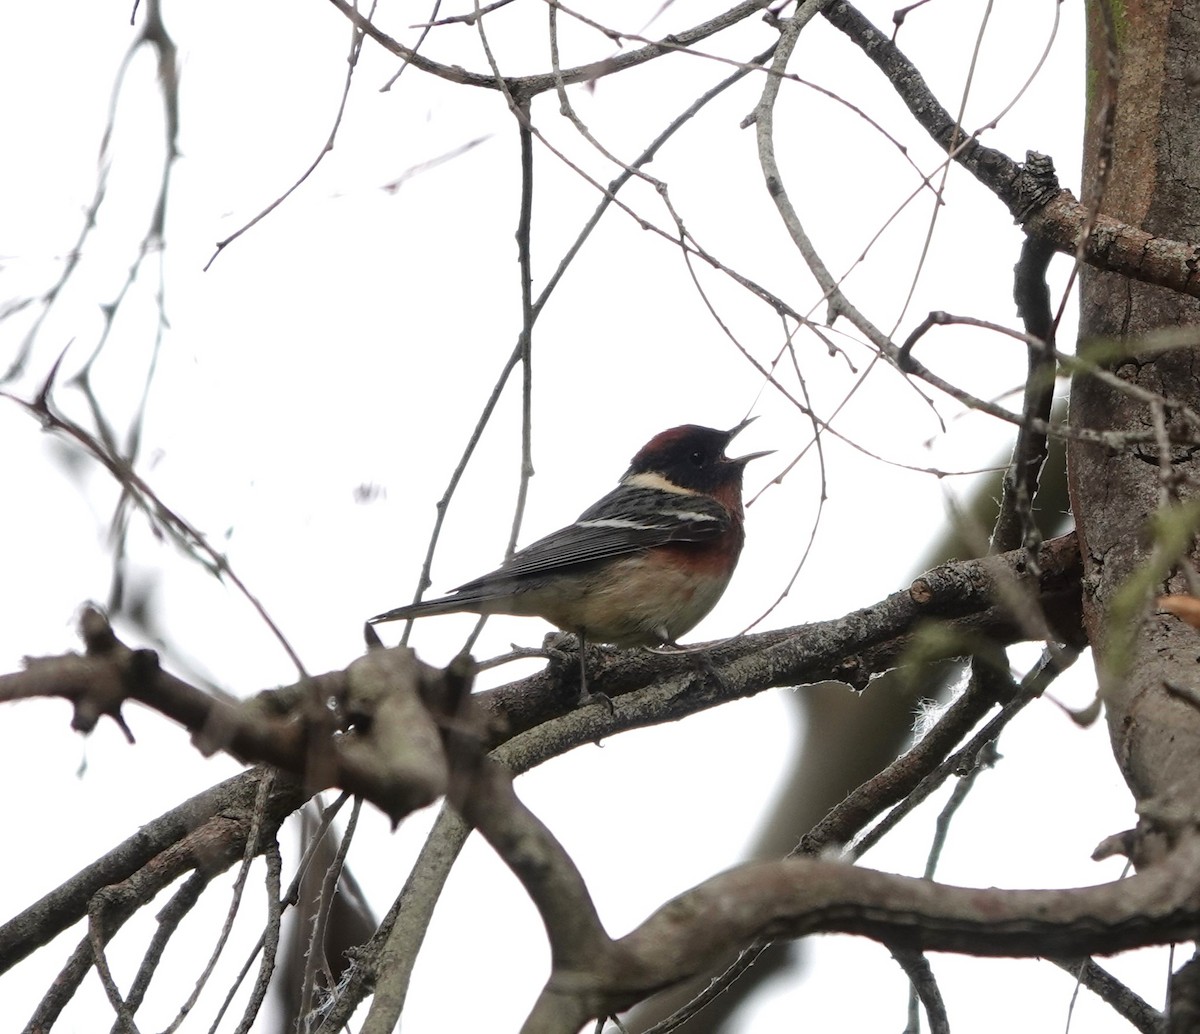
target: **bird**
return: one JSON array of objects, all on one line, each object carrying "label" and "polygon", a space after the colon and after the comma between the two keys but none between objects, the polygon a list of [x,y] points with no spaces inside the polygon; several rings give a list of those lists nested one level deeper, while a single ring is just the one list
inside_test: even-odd
[{"label": "bird", "polygon": [[742,486],[744,469],[750,461],[771,454],[771,450],[730,458],[724,452],[732,440],[755,418],[751,416],[727,431],[687,423],[658,433],[634,455],[618,486],[585,510],[575,521],[519,550],[495,570],[460,585],[445,596],[390,609],[367,620],[372,624],[457,612],[538,616],[579,638],[581,704],[598,697],[612,709],[607,697],[587,691],[585,654],[588,641],[608,643],[620,648],[673,645],[711,611],[729,584],[745,540]]}]

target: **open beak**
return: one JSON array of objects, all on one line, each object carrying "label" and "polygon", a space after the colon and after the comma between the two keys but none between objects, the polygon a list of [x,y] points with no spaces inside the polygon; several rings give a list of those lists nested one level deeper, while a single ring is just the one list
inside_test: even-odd
[{"label": "open beak", "polygon": [[[777,450],[765,450],[738,457],[730,457],[729,462],[744,465],[755,459],[764,457],[772,454]],[[758,418],[756,416],[749,416],[729,431],[727,433],[727,444],[751,423]]]}]

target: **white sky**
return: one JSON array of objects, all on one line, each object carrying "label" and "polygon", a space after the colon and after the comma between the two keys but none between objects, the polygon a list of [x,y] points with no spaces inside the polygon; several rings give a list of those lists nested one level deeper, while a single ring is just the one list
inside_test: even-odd
[{"label": "white sky", "polygon": [[[140,470],[167,503],[208,533],[295,644],[310,672],[345,666],[361,649],[361,619],[411,598],[438,497],[518,331],[516,132],[499,99],[407,73],[390,93],[377,92],[396,64],[368,42],[337,147],[309,183],[202,272],[214,246],[285,189],[323,146],[338,102],[349,32],[330,5],[167,3],[164,17],[180,49],[183,155],[174,172],[165,261],[167,332],[150,403]],[[610,486],[649,435],[681,421],[730,426],[752,408],[762,416],[738,446],[781,450],[751,468],[748,489],[758,491],[808,442],[809,427],[734,350],[698,299],[676,248],[613,211],[585,247],[534,331],[534,477],[521,542],[560,526]],[[772,797],[798,733],[783,689],[684,722],[587,747],[520,780],[518,791],[575,856],[613,933],[624,932],[665,899],[740,859]],[[133,31],[122,7],[69,0],[52,8],[9,7],[0,19],[0,85],[9,158],[0,164],[4,300],[45,289],[62,268],[92,194],[110,84]],[[131,712],[135,749],[105,726],[83,747],[70,731],[63,703],[7,707],[0,723],[0,771],[9,786],[11,843],[0,911],[7,917],[171,805],[237,769],[228,760],[198,760],[180,732],[148,712]],[[1003,765],[983,777],[956,822],[939,877],[978,886],[1074,885],[1115,878],[1120,864],[1088,861],[1094,843],[1133,820],[1101,726],[1081,733],[1045,702],[1025,713],[1002,739]],[[71,483],[52,459],[61,452],[17,406],[0,402],[0,540],[8,544],[0,593],[0,669],[74,646],[74,608],[107,594],[106,524],[116,489],[88,462]],[[516,1029],[545,977],[546,953],[534,911],[485,845],[473,838],[437,912],[405,1013],[406,1030]],[[966,478],[941,479],[888,466],[826,438],[829,498],[806,570],[765,628],[836,616],[901,587]],[[929,194],[903,212],[845,285],[858,306],[901,337],[932,308],[1014,323],[1010,278],[1021,238],[998,203],[956,170],[911,307],[900,315],[930,220]],[[738,129],[762,86],[753,76],[714,104],[651,165],[694,235],[715,255],[820,318],[820,296],[774,215],[757,167],[753,130]],[[779,160],[802,218],[832,270],[845,271],[920,180],[895,149],[845,109],[795,84],[785,84],[777,115]],[[82,397],[64,383],[95,344],[99,310],[125,278],[157,187],[162,121],[148,51],[136,58],[119,104],[109,193],[76,282],[44,325],[19,394],[31,398],[56,355],[70,343],[58,404],[85,419]],[[193,666],[239,695],[295,678],[285,656],[243,601],[133,522],[132,569],[154,584],[153,606],[174,663]],[[949,432],[897,375],[878,369],[837,419],[837,430],[884,458],[950,470],[985,468],[1005,445],[1008,431],[937,401]],[[779,980],[742,1029],[775,1030],[802,1014],[814,1030],[844,1022],[847,986],[856,987],[854,1030],[896,1029],[903,1024],[904,981],[882,947],[846,938],[822,938],[804,980]],[[506,395],[449,515],[433,575],[437,592],[495,565],[507,541],[519,461],[519,377]],[[691,638],[736,634],[781,591],[804,548],[817,512],[818,470],[812,454],[749,510],[747,548],[730,593]],[[694,96],[726,73],[710,60],[681,56],[570,93],[580,115],[609,149],[629,160]],[[978,1032],[1064,1025],[1072,982],[1049,965],[935,958],[950,1012]],[[986,141],[1020,159],[1027,147],[1052,153],[1065,185],[1076,187],[1082,101],[1082,9],[1071,3],[1042,74]],[[873,67],[819,19],[807,30],[792,67],[883,121],[928,174],[938,161]],[[1006,105],[1037,61],[1056,6],[1047,0],[993,11],[964,123],[981,126]],[[984,4],[932,4],[912,15],[900,39],[948,107],[956,107]],[[539,148],[533,237],[536,293],[596,203],[596,191]],[[147,266],[94,374],[104,405],[126,420],[140,395],[154,312],[154,264]],[[986,398],[1019,384],[1025,358],[1009,340],[942,329],[921,345],[925,363]],[[350,860],[381,911],[397,890],[430,816],[416,815],[394,834],[371,812]],[[527,0],[488,22],[502,68],[515,74],[547,67],[542,14]],[[709,270],[703,281],[737,335],[765,362],[782,343],[778,319]],[[0,1021],[26,1021],[72,938],[0,980]],[[818,412],[830,413],[854,382],[845,364],[803,333],[796,346]],[[939,799],[864,861],[909,874],[921,870]],[[453,655],[472,622],[448,617],[419,623],[411,644],[435,664]],[[540,98],[534,119],[604,183],[616,173]],[[542,624],[494,619],[477,646],[481,658],[541,641]],[[474,30],[459,26],[434,35],[432,55],[484,70]],[[1114,963],[1142,994],[1161,1005],[1165,952]],[[757,20],[704,48],[742,59],[765,47],[770,32]],[[610,54],[608,41],[565,27],[564,65]],[[1073,1030],[1126,1030],[1085,992]],[[485,135],[482,145],[387,192],[380,188],[410,169]],[[596,16],[634,32],[646,23],[643,5],[607,3]],[[673,6],[647,34],[676,30],[720,4]],[[662,204],[641,184],[627,196],[641,215],[670,230]],[[1086,661],[1057,693],[1081,707],[1091,692]],[[395,34],[427,14],[397,4],[378,19]],[[0,324],[0,362],[8,363],[28,323]],[[97,984],[62,1029],[90,1029]],[[207,952],[209,915],[197,919],[188,951]],[[862,10],[884,27],[893,7],[871,1]],[[861,370],[867,350],[835,334]],[[361,484],[381,489],[373,503],[354,500]],[[446,987],[467,973],[471,993]],[[518,677],[509,667],[482,684]]]}]

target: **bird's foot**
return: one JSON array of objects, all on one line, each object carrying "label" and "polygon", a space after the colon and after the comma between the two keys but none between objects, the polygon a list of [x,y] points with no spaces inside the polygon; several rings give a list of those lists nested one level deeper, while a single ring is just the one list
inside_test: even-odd
[{"label": "bird's foot", "polygon": [[569,664],[578,665],[580,690],[576,706],[581,707],[596,703],[603,704],[612,715],[614,709],[611,699],[602,692],[591,692],[588,687],[586,666],[587,646],[584,638],[575,633],[562,631],[547,634],[540,649],[531,652],[546,657],[555,669],[564,669]]},{"label": "bird's foot", "polygon": [[568,663],[578,663],[580,644],[578,636],[570,632],[556,631],[545,634],[541,648],[533,652],[548,659],[555,667],[564,666]]},{"label": "bird's foot", "polygon": [[[507,662],[514,659],[537,658],[545,659],[556,667],[564,667],[568,664],[578,665],[580,656],[580,643],[577,634],[569,632],[555,631],[546,634],[541,645],[537,647],[522,646],[514,643],[510,643],[510,652],[496,662]],[[604,647],[593,647],[590,643],[588,648],[602,650]]]},{"label": "bird's foot", "polygon": [[601,704],[606,708],[610,716],[615,713],[615,707],[610,697],[606,694],[602,692],[590,692],[584,687],[578,702],[578,707],[584,707],[593,704]]}]

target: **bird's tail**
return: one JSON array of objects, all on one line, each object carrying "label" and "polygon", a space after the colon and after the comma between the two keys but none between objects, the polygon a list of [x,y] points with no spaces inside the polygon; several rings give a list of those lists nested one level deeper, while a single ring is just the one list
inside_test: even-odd
[{"label": "bird's tail", "polygon": [[376,624],[412,618],[457,612],[470,609],[464,606],[464,601],[453,597],[446,597],[422,602],[399,607],[368,618],[368,624]]}]

